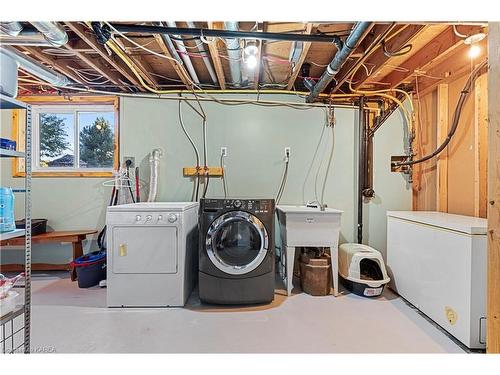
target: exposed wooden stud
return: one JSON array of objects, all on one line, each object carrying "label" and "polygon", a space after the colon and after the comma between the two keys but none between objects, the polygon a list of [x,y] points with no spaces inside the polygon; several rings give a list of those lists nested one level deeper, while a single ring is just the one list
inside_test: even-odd
[{"label": "exposed wooden stud", "polygon": [[[204,176],[206,173],[203,167],[198,168],[194,167],[184,167],[183,170],[183,176],[186,177],[191,177],[199,175],[200,176]],[[223,176],[224,171],[222,167],[208,167],[207,171],[209,176],[214,177],[219,177]]]},{"label": "exposed wooden stud", "polygon": [[[184,84],[189,88],[192,86],[190,77],[184,66],[177,62],[169,59],[169,61],[179,77]],[[167,47],[161,36],[162,35],[155,34],[154,36],[158,45],[164,54],[170,58],[174,59]]]},{"label": "exposed wooden stud", "polygon": [[[294,66],[292,74],[288,82],[287,89],[287,90],[291,90],[292,89],[297,78],[300,72],[302,66],[307,56],[307,55],[312,43],[310,42],[304,42],[303,45],[301,54],[295,66]],[[305,33],[310,35],[312,28],[312,24],[308,23],[306,27]]]},{"label": "exposed wooden stud", "polygon": [[[436,196],[437,210],[441,212],[448,212],[448,149],[444,149],[438,156],[437,161]],[[449,96],[447,84],[440,84],[437,89],[437,145],[441,144],[445,139],[448,133],[449,125],[448,110]]]},{"label": "exposed wooden stud", "polygon": [[[488,116],[489,120],[488,141],[488,244],[487,311],[487,353],[500,353],[500,103],[496,95],[490,95],[488,103]],[[488,87],[493,88],[500,87],[500,22],[489,23],[488,43],[489,47],[489,64]]]},{"label": "exposed wooden stud", "polygon": [[[426,27],[423,25],[408,25],[396,33],[386,38],[384,38],[387,51],[396,51],[412,42]],[[369,59],[365,63],[369,63],[368,72],[365,69],[359,69],[356,75],[353,79],[354,83],[353,84],[354,89],[360,88],[369,78],[368,74],[370,72],[375,72],[386,62],[392,58],[385,55],[383,48],[380,46],[371,54]]]},{"label": "exposed wooden stud", "polygon": [[474,214],[479,217],[486,218],[487,206],[487,142],[488,120],[488,98],[487,75],[483,74],[476,79],[474,91],[474,104],[475,108],[474,129],[474,192],[475,196],[474,203]]},{"label": "exposed wooden stud", "polygon": [[141,86],[139,82],[136,77],[131,74],[125,66],[123,66],[121,62],[116,61],[113,57],[109,55],[105,48],[97,42],[96,38],[92,35],[89,35],[85,32],[89,29],[79,24],[74,22],[65,22],[66,27],[67,26],[79,37],[97,53],[109,64],[131,83],[137,87],[142,91],[146,91]]},{"label": "exposed wooden stud", "polygon": [[[420,49],[410,58],[399,67],[403,69],[394,70],[389,74],[382,78],[381,81],[390,83],[390,87],[393,88],[398,86],[403,82],[411,78],[415,71],[428,69],[433,65],[437,63],[436,59],[443,60],[443,58],[447,57],[458,47],[463,44],[463,39],[457,36],[451,26],[430,42]],[[465,26],[463,32],[470,32],[477,28]]]},{"label": "exposed wooden stud", "polygon": [[61,63],[61,61],[54,58],[41,52],[42,51],[33,47],[21,47],[26,51],[30,53],[33,57],[42,62],[48,65],[74,81],[83,85],[86,83],[81,79],[71,70],[67,68],[66,64]]},{"label": "exposed wooden stud", "polygon": [[[218,80],[220,88],[224,90],[226,87],[225,77],[224,72],[220,58],[218,49],[217,45],[218,39],[214,39],[211,43],[208,44],[210,55],[212,59]],[[222,22],[208,22],[208,29],[223,29]]]}]

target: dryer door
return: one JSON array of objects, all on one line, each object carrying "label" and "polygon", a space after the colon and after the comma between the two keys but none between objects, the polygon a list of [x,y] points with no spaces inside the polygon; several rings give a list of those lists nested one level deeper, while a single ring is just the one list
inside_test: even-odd
[{"label": "dryer door", "polygon": [[262,222],[255,216],[249,213],[241,211],[232,211],[224,214],[215,219],[208,230],[205,241],[207,252],[210,259],[216,267],[227,274],[238,275],[249,273],[260,265],[266,256],[268,249],[268,234]]}]

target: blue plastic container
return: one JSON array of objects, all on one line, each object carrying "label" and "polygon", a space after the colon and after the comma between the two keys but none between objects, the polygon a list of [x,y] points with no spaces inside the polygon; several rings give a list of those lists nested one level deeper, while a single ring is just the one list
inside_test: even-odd
[{"label": "blue plastic container", "polygon": [[11,188],[4,187],[0,187],[0,232],[8,232],[12,231],[16,229],[14,213],[14,194]]},{"label": "blue plastic container", "polygon": [[71,262],[71,267],[75,268],[77,276],[78,286],[81,288],[88,288],[99,284],[100,281],[106,279],[106,251],[96,251],[84,255]]}]

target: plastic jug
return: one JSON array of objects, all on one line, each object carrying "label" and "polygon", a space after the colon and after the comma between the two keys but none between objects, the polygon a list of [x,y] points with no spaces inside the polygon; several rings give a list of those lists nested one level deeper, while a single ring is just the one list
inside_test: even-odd
[{"label": "plastic jug", "polygon": [[11,188],[4,187],[0,187],[0,232],[7,232],[12,231],[16,229],[14,213],[14,194]]}]

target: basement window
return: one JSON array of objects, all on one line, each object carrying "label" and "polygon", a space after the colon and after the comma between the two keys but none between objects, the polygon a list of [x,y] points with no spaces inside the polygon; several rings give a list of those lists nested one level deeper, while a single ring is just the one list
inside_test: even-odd
[{"label": "basement window", "polygon": [[[100,177],[111,176],[113,171],[118,165],[118,113],[115,106],[111,104],[81,104],[75,103],[39,104],[32,103],[32,168],[34,176],[49,177],[69,177],[73,176],[90,177]],[[20,175],[25,171],[17,169]]]}]

